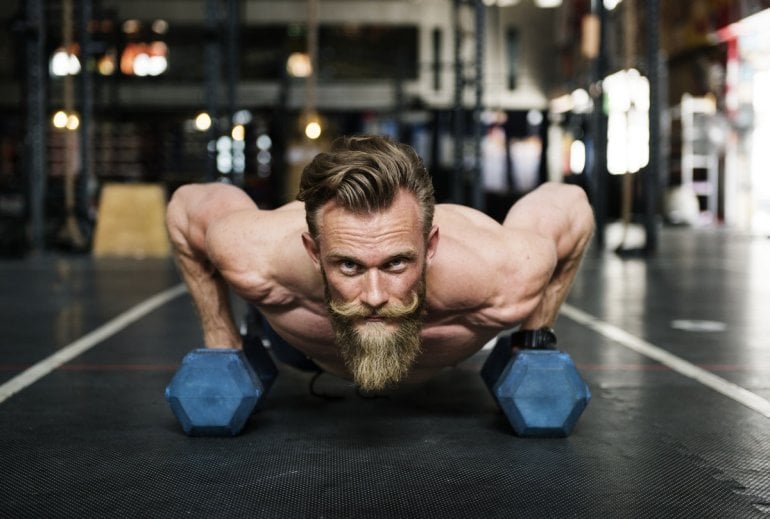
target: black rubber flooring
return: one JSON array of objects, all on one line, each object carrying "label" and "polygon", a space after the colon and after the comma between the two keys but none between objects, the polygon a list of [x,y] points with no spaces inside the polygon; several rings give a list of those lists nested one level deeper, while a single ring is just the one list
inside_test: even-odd
[{"label": "black rubber flooring", "polygon": [[[572,355],[592,389],[593,400],[569,439],[517,439],[497,409],[478,375],[486,350],[425,384],[373,399],[362,399],[347,382],[323,374],[315,389],[341,398],[323,400],[308,393],[310,376],[284,366],[264,408],[253,416],[242,435],[235,438],[188,438],[181,432],[162,395],[184,352],[200,346],[199,329],[186,293],[162,306],[0,403],[0,517],[171,517],[380,518],[403,517],[749,518],[770,516],[770,419],[562,315],[557,324],[560,346]],[[770,400],[770,280],[765,273],[770,257],[770,240],[737,236],[724,232],[665,228],[656,257],[622,259],[611,253],[589,254],[568,303]],[[96,260],[90,257],[52,255],[0,262],[0,384],[179,280],[171,261]],[[685,331],[671,325],[680,319],[724,322],[722,331]]]}]

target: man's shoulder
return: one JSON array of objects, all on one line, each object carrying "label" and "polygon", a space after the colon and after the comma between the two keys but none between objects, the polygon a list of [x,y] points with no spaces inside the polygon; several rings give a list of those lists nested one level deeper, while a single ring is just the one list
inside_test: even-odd
[{"label": "man's shoulder", "polygon": [[436,204],[434,221],[444,233],[448,231],[454,233],[472,233],[481,230],[495,232],[501,230],[502,226],[492,218],[483,212],[474,208],[462,205],[449,203]]},{"label": "man's shoulder", "polygon": [[237,244],[260,246],[267,248],[277,245],[281,237],[297,236],[297,240],[307,228],[304,217],[304,205],[298,202],[294,202],[274,209],[261,209],[256,207],[235,211],[226,215],[211,223],[209,230],[210,240],[220,239],[226,242],[233,241]]},{"label": "man's shoulder", "polygon": [[301,236],[307,229],[304,218],[303,204],[293,203],[274,210],[254,210],[235,213],[220,221],[207,238],[207,249],[213,265],[239,294],[256,304],[270,299],[288,300],[294,292],[298,294],[315,288],[317,276],[302,244]]}]

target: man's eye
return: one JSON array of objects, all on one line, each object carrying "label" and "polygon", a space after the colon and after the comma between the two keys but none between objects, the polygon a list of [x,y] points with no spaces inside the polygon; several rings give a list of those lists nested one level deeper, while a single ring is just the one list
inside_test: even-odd
[{"label": "man's eye", "polygon": [[395,258],[388,263],[387,267],[392,270],[397,270],[402,269],[406,266],[406,262],[405,258]]},{"label": "man's eye", "polygon": [[355,262],[346,260],[340,262],[339,265],[341,271],[346,274],[352,274],[358,271],[358,266]]}]

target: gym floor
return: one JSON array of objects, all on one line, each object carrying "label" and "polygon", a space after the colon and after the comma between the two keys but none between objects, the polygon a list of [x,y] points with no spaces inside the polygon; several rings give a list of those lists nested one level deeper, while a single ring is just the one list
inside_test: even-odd
[{"label": "gym floor", "polygon": [[334,398],[321,399],[309,393],[310,375],[283,365],[264,407],[252,417],[241,436],[233,438],[190,438],[183,434],[162,395],[184,353],[201,345],[194,309],[170,260],[108,260],[53,254],[0,262],[0,453],[0,517],[174,517],[377,518],[410,517],[749,518],[770,516],[770,278],[765,273],[770,260],[770,239],[734,235],[724,231],[664,228],[657,256],[644,259],[591,250],[556,326],[561,348],[571,353],[594,396],[570,438],[541,440],[516,438],[478,375],[488,349],[420,386],[400,389],[374,399],[362,399],[348,383],[324,374],[315,389]]}]

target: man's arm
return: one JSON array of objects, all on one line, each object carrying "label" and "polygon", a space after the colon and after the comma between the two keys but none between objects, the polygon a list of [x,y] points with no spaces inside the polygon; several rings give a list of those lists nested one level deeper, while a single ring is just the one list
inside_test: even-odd
[{"label": "man's arm", "polygon": [[554,244],[557,260],[556,266],[543,292],[539,303],[521,324],[521,329],[534,329],[553,326],[559,311],[571,288],[583,256],[590,242],[594,229],[594,216],[584,190],[576,186],[550,183],[543,185],[520,200],[511,208],[502,225],[511,229],[527,230],[545,238]]},{"label": "man's arm", "polygon": [[257,209],[254,203],[241,189],[223,184],[192,184],[177,188],[168,205],[166,219],[167,227],[174,250],[175,258],[192,298],[201,322],[204,342],[207,347],[241,348],[241,338],[232,316],[228,286],[212,264],[206,245],[207,233],[211,225],[227,216],[240,211]]}]

